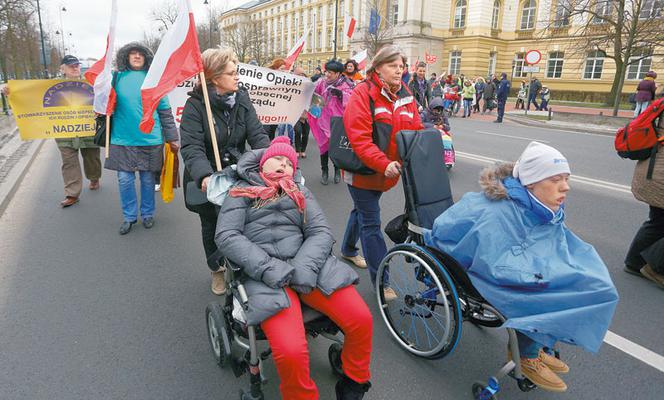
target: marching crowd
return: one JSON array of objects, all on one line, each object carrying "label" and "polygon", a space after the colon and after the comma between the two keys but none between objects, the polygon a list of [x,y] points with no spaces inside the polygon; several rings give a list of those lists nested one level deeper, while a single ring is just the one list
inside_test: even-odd
[{"label": "marching crowd", "polygon": [[[451,114],[462,103],[464,118],[498,109],[496,122],[501,122],[511,85],[506,75],[470,78],[448,74],[426,78],[426,64],[418,64],[411,76],[404,56],[397,46],[385,46],[375,54],[364,77],[355,62],[329,61],[311,77],[315,84],[313,107],[293,125],[262,126],[246,90],[239,85],[238,60],[230,49],[207,49],[202,55],[214,126],[209,126],[201,84],[189,93],[178,132],[166,97],[154,113],[155,125],[150,134],[140,133],[141,105],[140,89],[152,59],[152,51],[138,43],[130,43],[118,50],[114,80],[118,104],[111,123],[110,157],[105,160],[104,168],[116,171],[123,219],[119,232],[127,235],[139,218],[147,230],[155,224],[155,177],[162,169],[164,144],[183,157],[184,167],[183,189],[186,208],[199,216],[205,257],[212,271],[212,291],[219,296],[227,293],[223,270],[214,259],[219,249],[232,262],[241,266],[250,302],[248,317],[251,324],[260,325],[270,344],[281,383],[283,399],[317,399],[319,390],[311,379],[300,302],[327,314],[346,334],[342,355],[343,375],[335,387],[337,399],[361,399],[371,386],[369,363],[372,346],[372,317],[367,305],[355,289],[358,273],[332,254],[334,240],[324,212],[297,172],[298,159],[305,157],[310,131],[319,151],[322,185],[345,183],[352,202],[340,251],[341,257],[358,268],[367,269],[372,284],[387,248],[381,229],[380,197],[398,183],[401,167],[394,136],[400,130],[423,130],[421,114],[440,103]],[[472,235],[483,217],[487,225],[506,223],[521,226],[547,226],[551,234],[539,236],[543,248],[553,248],[564,239],[568,258],[551,255],[561,267],[582,259],[583,265],[574,268],[592,268],[593,273],[577,280],[579,292],[591,285],[603,294],[590,302],[602,300],[604,309],[594,313],[593,340],[585,333],[558,327],[537,335],[522,327],[519,338],[524,374],[541,388],[563,392],[567,387],[558,375],[569,371],[568,366],[542,349],[552,340],[580,336],[579,344],[595,351],[610,321],[617,296],[604,265],[591,246],[582,242],[562,225],[570,168],[563,154],[537,142],[528,147],[514,165],[483,173],[485,195],[466,196],[438,219],[429,237],[430,243],[454,255],[462,264],[473,265],[472,255],[491,245],[491,235],[479,234],[470,248],[459,232]],[[85,174],[92,190],[99,188],[101,165],[99,149],[84,140],[57,141],[62,155],[65,196],[62,208],[77,203],[83,186],[77,151],[83,154]],[[642,230],[638,248],[630,250],[629,267],[633,272],[647,266],[651,278],[664,287],[664,267],[640,251],[663,242],[662,213],[662,162],[658,161],[656,176],[658,193],[651,207],[650,221]],[[352,173],[338,168],[329,157],[330,137],[335,120],[341,121],[355,154],[373,174]],[[215,153],[209,131],[215,133],[222,169],[236,165],[237,180],[221,208],[206,199],[212,174],[217,171]],[[517,101],[546,111],[551,94],[536,78],[529,83],[523,82]],[[81,76],[77,57],[67,56],[61,61],[64,78],[75,79]],[[386,286],[383,298],[390,302],[398,297],[394,290]],[[287,70],[283,59],[274,60],[269,67],[276,70]],[[530,84],[530,98],[522,98],[521,91]],[[446,232],[443,240],[435,232],[452,229],[458,233]],[[141,182],[137,194],[135,182],[137,172]],[[473,213],[489,209],[481,218]],[[376,145],[381,139],[387,145],[382,149]],[[291,72],[305,75],[300,67]]]}]

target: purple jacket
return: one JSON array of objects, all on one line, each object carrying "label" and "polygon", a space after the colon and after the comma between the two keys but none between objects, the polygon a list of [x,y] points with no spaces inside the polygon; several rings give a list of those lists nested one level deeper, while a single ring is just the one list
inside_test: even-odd
[{"label": "purple jacket", "polygon": [[[328,151],[330,134],[330,123],[331,117],[338,116],[343,116],[345,108],[349,100],[355,84],[347,79],[343,79],[336,87],[328,84],[325,79],[319,79],[315,88],[314,93],[319,95],[324,99],[325,103],[319,118],[315,118],[310,114],[308,114],[308,120],[310,125],[310,129],[319,147],[320,153],[323,154]],[[343,94],[341,99],[331,93],[331,89],[339,89]]]},{"label": "purple jacket", "polygon": [[637,87],[637,92],[635,98],[635,102],[647,102],[652,101],[655,97],[656,85],[654,80],[649,78],[645,78],[639,83]]}]

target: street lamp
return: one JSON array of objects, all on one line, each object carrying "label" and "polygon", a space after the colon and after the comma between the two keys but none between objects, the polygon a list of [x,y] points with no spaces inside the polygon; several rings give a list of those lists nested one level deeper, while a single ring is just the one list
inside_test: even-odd
[{"label": "street lamp", "polygon": [[208,0],[204,0],[204,5],[207,5],[209,10],[209,33],[208,48],[212,48],[213,42],[212,44],[213,25],[213,21],[212,8],[211,4]]},{"label": "street lamp", "polygon": [[39,25],[41,42],[42,59],[44,68],[44,73],[43,71],[44,78],[48,78],[48,70],[46,57],[44,37],[41,15],[40,10],[40,2],[41,1],[37,0],[37,8]]},{"label": "street lamp", "polygon": [[[64,57],[65,47],[65,43],[64,38],[65,34],[63,25],[63,21],[62,12],[66,12],[67,11],[65,7],[63,5],[59,10],[60,26],[61,38],[61,42],[63,54]],[[58,31],[56,31],[56,34],[58,34]]]}]

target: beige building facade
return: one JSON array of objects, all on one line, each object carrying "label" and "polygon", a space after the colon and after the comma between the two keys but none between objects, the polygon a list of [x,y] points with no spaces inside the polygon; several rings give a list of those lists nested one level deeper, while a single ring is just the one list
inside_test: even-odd
[{"label": "beige building facade", "polygon": [[[568,17],[558,5],[567,0],[339,0],[337,57],[344,59],[367,47],[366,36],[372,8],[377,8],[382,18],[381,29],[388,33],[384,41],[400,45],[412,63],[424,59],[427,53],[437,56],[437,62],[429,66],[429,72],[463,74],[473,77],[505,72],[515,81],[528,78],[523,69],[525,52],[538,49],[542,56],[536,76],[554,91],[572,100],[588,100],[601,101],[603,96],[610,91],[616,72],[614,61],[606,56],[612,49],[582,49],[575,28],[584,22],[580,16]],[[284,56],[306,28],[309,32],[305,48],[297,62],[310,72],[332,57],[334,0],[257,0],[223,14],[219,22],[223,32],[230,32],[241,21],[258,21],[265,26],[263,40],[275,56]],[[629,67],[625,77],[624,93],[631,93],[648,70],[664,71],[664,57],[656,54],[645,58]],[[345,12],[357,19],[355,34],[350,42],[342,33]],[[649,18],[660,19],[664,28],[662,2],[652,1]]]}]

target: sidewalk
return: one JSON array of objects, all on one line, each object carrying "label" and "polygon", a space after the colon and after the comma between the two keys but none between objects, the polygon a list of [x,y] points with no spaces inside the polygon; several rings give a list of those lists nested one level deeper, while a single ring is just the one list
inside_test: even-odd
[{"label": "sidewalk", "polygon": [[2,115],[0,118],[0,216],[3,213],[38,151],[45,140],[22,141],[19,136],[13,117]]}]

